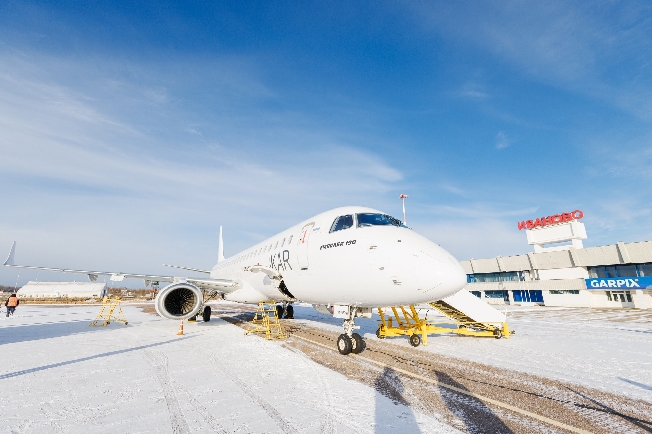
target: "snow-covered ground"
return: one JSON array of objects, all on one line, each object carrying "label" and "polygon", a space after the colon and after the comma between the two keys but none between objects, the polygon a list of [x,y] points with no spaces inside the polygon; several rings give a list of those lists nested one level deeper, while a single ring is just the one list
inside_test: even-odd
[{"label": "snow-covered ground", "polygon": [[71,307],[44,307],[21,305],[13,318],[0,317],[0,432],[16,433],[83,432],[149,433],[226,432],[268,433],[355,432],[434,432],[438,433],[459,432],[434,418],[416,412],[387,398],[370,387],[353,381],[312,361],[302,354],[285,347],[278,341],[270,342],[255,336],[244,337],[242,329],[217,319],[208,323],[186,324],[184,337],[176,336],[178,323],[147,314],[134,307],[124,307],[129,325],[113,323],[106,327],[88,327],[98,310],[97,306]]},{"label": "snow-covered ground", "polygon": [[[652,322],[650,312],[638,310],[604,310],[576,308],[571,309],[538,307],[521,308],[508,306],[508,323],[517,333],[509,339],[478,338],[453,335],[438,335],[429,337],[429,346],[421,348],[434,354],[441,354],[574,383],[607,391],[623,396],[642,399],[652,402]],[[295,306],[295,318],[331,330],[335,333],[341,333],[341,321],[318,313],[309,305]],[[374,314],[373,319],[359,319],[355,322],[366,339],[375,339],[378,317]],[[409,346],[406,338],[399,337],[385,340],[400,345]]]}]

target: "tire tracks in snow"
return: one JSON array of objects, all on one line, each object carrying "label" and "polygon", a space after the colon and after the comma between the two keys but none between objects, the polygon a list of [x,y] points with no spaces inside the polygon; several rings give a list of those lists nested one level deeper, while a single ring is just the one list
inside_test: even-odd
[{"label": "tire tracks in snow", "polygon": [[143,350],[145,358],[154,370],[162,389],[168,409],[173,434],[189,434],[190,430],[186,419],[184,415],[174,390],[171,384],[168,367],[168,358],[163,352],[147,349]]},{"label": "tire tracks in snow", "polygon": [[227,378],[238,386],[250,400],[264,410],[266,414],[270,417],[283,432],[287,434],[299,434],[300,432],[277,410],[258,393],[252,388],[238,377],[234,372],[224,366],[217,358],[217,356],[204,350],[198,350],[208,357],[210,363],[218,367],[218,369],[225,373]]}]

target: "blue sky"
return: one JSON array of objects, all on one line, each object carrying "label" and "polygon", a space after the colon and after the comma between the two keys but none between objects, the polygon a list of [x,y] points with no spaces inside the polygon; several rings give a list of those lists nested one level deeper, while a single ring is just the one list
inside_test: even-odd
[{"label": "blue sky", "polygon": [[[326,4],[238,2],[119,2],[104,3],[7,1],[0,3],[0,236],[0,247],[18,241],[17,261],[30,264],[168,274],[162,262],[204,268],[216,262],[218,226],[224,225],[227,256],[312,215],[340,205],[361,204],[401,215],[399,193],[407,193],[408,224],[462,259],[518,254],[531,250],[515,222],[579,208],[585,211],[589,245],[651,240],[652,122],[652,9],[648,2],[330,2]],[[17,271],[2,269],[0,284],[15,284]],[[18,283],[37,277],[35,272],[22,272]],[[73,276],[41,275],[39,279],[68,279]]]}]

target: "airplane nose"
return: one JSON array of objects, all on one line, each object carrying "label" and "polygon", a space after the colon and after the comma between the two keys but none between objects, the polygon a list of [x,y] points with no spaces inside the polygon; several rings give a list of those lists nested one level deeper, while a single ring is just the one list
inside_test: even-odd
[{"label": "airplane nose", "polygon": [[419,291],[432,297],[433,300],[443,298],[459,291],[467,284],[467,276],[461,264],[445,251],[442,249],[438,252],[420,252],[419,258]]}]

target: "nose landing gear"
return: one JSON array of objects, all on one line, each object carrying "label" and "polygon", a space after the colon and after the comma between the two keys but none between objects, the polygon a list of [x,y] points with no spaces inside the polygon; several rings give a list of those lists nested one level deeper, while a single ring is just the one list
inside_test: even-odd
[{"label": "nose landing gear", "polygon": [[355,326],[354,321],[355,320],[356,308],[350,306],[349,311],[348,318],[344,320],[343,327],[344,333],[338,337],[337,342],[338,351],[343,355],[347,355],[351,353],[358,354],[362,352],[367,345],[361,335],[352,331],[358,329],[359,329],[359,326]]}]

